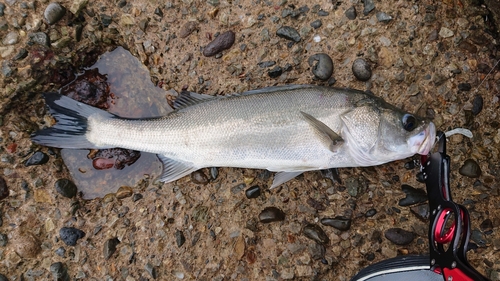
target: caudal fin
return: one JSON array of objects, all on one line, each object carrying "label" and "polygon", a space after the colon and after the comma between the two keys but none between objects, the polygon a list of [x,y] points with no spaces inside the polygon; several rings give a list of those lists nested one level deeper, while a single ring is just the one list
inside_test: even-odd
[{"label": "caudal fin", "polygon": [[44,98],[52,116],[56,119],[57,123],[52,127],[38,131],[31,136],[32,141],[38,144],[51,147],[80,149],[85,148],[97,148],[96,145],[87,140],[86,135],[88,127],[87,121],[89,116],[96,114],[110,118],[115,116],[103,110],[82,103],[57,93],[44,93]]}]

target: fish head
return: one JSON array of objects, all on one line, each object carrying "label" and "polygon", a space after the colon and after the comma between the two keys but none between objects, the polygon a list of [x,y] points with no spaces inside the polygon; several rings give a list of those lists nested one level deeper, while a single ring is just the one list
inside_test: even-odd
[{"label": "fish head", "polygon": [[412,156],[416,154],[427,155],[430,151],[434,144],[436,135],[436,130],[434,125],[430,120],[413,115],[389,104],[380,99],[374,99],[374,101],[366,103],[359,107],[355,108],[342,116],[343,126],[343,131],[342,136],[347,140],[349,147],[349,152],[355,161],[361,166],[371,166],[402,159]]}]

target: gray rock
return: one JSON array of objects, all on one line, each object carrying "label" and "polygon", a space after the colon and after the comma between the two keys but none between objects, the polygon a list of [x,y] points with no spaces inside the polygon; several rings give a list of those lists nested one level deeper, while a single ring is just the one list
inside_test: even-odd
[{"label": "gray rock", "polygon": [[317,29],[322,26],[322,21],[318,19],[319,20],[316,20],[310,23],[310,26],[314,28],[315,29]]},{"label": "gray rock", "polygon": [[369,13],[375,9],[375,5],[373,0],[365,0],[363,1],[364,5],[363,15],[368,15]]},{"label": "gray rock", "polygon": [[257,185],[255,185],[249,188],[245,191],[245,194],[248,199],[257,198],[261,195],[261,188]]},{"label": "gray rock", "polygon": [[471,111],[474,116],[478,115],[482,110],[483,108],[483,99],[481,95],[476,95],[473,100],[472,105],[472,109]]},{"label": "gray rock", "polygon": [[352,20],[356,19],[357,15],[357,14],[356,10],[354,6],[352,6],[346,10],[345,13],[346,17],[350,20]]},{"label": "gray rock", "polygon": [[60,20],[65,15],[66,11],[66,9],[58,3],[53,2],[49,4],[46,8],[44,12],[44,17],[48,24],[50,25],[54,24]]},{"label": "gray rock", "polygon": [[376,13],[376,17],[379,22],[387,23],[391,21],[393,18],[389,15],[383,12],[380,12],[380,11]]},{"label": "gray rock", "polygon": [[73,227],[64,227],[60,229],[59,234],[59,235],[61,239],[66,245],[71,246],[75,246],[78,239],[79,239],[83,238],[86,234],[82,231]]},{"label": "gray rock", "polygon": [[156,268],[150,263],[149,262],[145,265],[145,269],[153,279],[157,279],[158,276]]},{"label": "gray rock", "polygon": [[275,67],[269,70],[268,71],[268,76],[272,78],[276,78],[280,76],[283,72],[283,69],[279,66],[275,66]]},{"label": "gray rock", "polygon": [[357,58],[353,63],[352,67],[352,71],[354,75],[358,80],[363,81],[368,81],[371,77],[372,73],[371,68],[367,61],[361,58]]},{"label": "gray rock", "polygon": [[348,194],[352,196],[353,197],[357,197],[364,193],[365,192],[367,187],[366,180],[363,176],[359,176],[361,177],[352,177],[347,179],[345,184]]},{"label": "gray rock", "polygon": [[419,205],[411,207],[410,210],[411,212],[417,216],[417,218],[418,218],[426,222],[428,221],[430,214],[429,204],[424,204],[423,205]]},{"label": "gray rock", "polygon": [[333,63],[332,59],[326,54],[324,53],[320,53],[318,54],[312,55],[308,60],[308,64],[313,67],[312,68],[312,72],[316,78],[325,81],[329,79],[333,73]]},{"label": "gray rock", "polygon": [[13,58],[14,61],[21,60],[27,57],[28,55],[28,51],[24,48],[20,48],[18,52]]},{"label": "gray rock", "polygon": [[7,245],[8,241],[8,236],[6,234],[0,233],[0,247],[5,247]]},{"label": "gray rock", "polygon": [[351,219],[346,217],[341,216],[337,216],[333,218],[325,218],[321,219],[321,223],[324,225],[330,226],[342,231],[346,231],[346,230],[350,229],[351,223]]},{"label": "gray rock", "polygon": [[406,196],[405,198],[399,200],[399,205],[402,206],[408,206],[420,203],[426,202],[428,199],[426,192],[422,189],[417,189],[403,183],[402,188],[403,192],[405,192]]},{"label": "gray rock", "polygon": [[[0,201],[8,197],[9,193],[9,190],[7,186],[6,182],[4,178],[0,177]],[[1,212],[0,214],[1,216]]]},{"label": "gray rock", "polygon": [[37,32],[29,35],[29,40],[31,44],[36,44],[45,46],[50,47],[50,39],[48,35],[46,33],[42,32]]},{"label": "gray rock", "polygon": [[400,228],[389,228],[384,234],[385,236],[388,240],[397,245],[407,245],[411,243],[414,239],[415,238],[415,234],[411,232],[404,230]]},{"label": "gray rock", "polygon": [[184,235],[182,231],[178,230],[176,230],[175,235],[176,243],[178,247],[180,247],[184,244],[186,240]]},{"label": "gray rock", "polygon": [[296,42],[299,42],[301,39],[301,37],[297,30],[295,28],[288,26],[283,26],[276,31],[276,35],[282,38]]},{"label": "gray rock", "polygon": [[117,237],[109,239],[104,243],[103,250],[103,254],[105,259],[107,260],[115,253],[117,246],[120,242]]},{"label": "gray rock", "polygon": [[208,177],[202,172],[204,171],[198,170],[190,174],[191,178],[191,181],[194,183],[198,184],[202,184],[204,185],[208,183],[209,181]]},{"label": "gray rock", "polygon": [[10,31],[2,40],[2,44],[5,45],[13,45],[17,43],[18,41],[19,36],[17,32],[15,31]]},{"label": "gray rock", "polygon": [[0,16],[4,16],[4,12],[6,7],[4,3],[0,3]]},{"label": "gray rock", "polygon": [[66,265],[60,262],[58,262],[51,264],[50,269],[50,270],[54,278],[54,280],[61,281],[69,281],[70,279],[70,277],[67,271],[67,269]]},{"label": "gray rock", "polygon": [[40,151],[36,151],[25,163],[25,165],[26,167],[36,165],[41,165],[47,163],[49,159],[49,156],[46,154]]},{"label": "gray rock", "polygon": [[459,170],[459,173],[464,176],[472,178],[479,178],[482,172],[479,165],[478,164],[475,160],[471,159],[467,159]]}]

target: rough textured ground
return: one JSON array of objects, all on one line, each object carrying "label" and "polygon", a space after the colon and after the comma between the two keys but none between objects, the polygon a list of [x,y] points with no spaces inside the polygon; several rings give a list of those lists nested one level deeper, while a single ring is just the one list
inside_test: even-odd
[{"label": "rough textured ground", "polygon": [[[84,200],[81,193],[71,200],[58,193],[54,187],[56,180],[70,177],[58,150],[33,145],[29,138],[31,132],[50,123],[40,92],[54,90],[72,80],[73,74],[93,64],[101,54],[122,45],[138,58],[149,71],[154,85],[165,90],[165,103],[170,89],[179,91],[183,88],[209,94],[224,94],[267,86],[295,83],[329,84],[314,79],[307,59],[315,53],[326,53],[333,58],[335,86],[369,90],[400,107],[432,118],[441,131],[461,126],[472,130],[474,138],[452,137],[448,145],[452,163],[452,185],[455,201],[465,204],[471,212],[474,249],[469,252],[470,263],[492,280],[500,280],[500,129],[499,120],[500,74],[498,66],[488,74],[500,57],[498,37],[493,19],[498,19],[499,12],[474,1],[375,1],[376,9],[364,16],[362,1],[323,1],[316,6],[306,1],[176,1],[164,3],[160,1],[60,1],[68,10],[62,19],[50,26],[42,17],[49,1],[23,1],[9,0],[4,2],[0,24],[2,77],[0,84],[0,177],[4,178],[10,194],[0,201],[0,271],[8,280],[51,280],[59,261],[71,279],[106,280],[347,280],[362,268],[377,261],[403,254],[423,254],[427,252],[427,222],[420,220],[406,207],[399,206],[398,201],[405,197],[400,185],[405,184],[424,189],[415,179],[418,168],[407,170],[404,165],[409,159],[371,168],[340,169],[342,184],[326,179],[318,172],[309,172],[276,190],[268,191],[268,175],[263,171],[219,168],[219,176],[207,184],[195,184],[190,176],[170,184],[155,184],[146,176],[130,190],[126,188],[100,199]],[[203,57],[202,50],[216,35],[229,30],[236,32],[236,42],[220,56]],[[351,64],[358,57],[364,58],[372,64],[373,75],[368,82],[360,82],[352,75]],[[409,245],[397,246],[384,237],[385,230],[399,227],[417,234]],[[302,233],[307,224],[318,224],[329,237],[330,242],[322,247]],[[272,205],[286,213],[285,220],[266,224],[259,222],[259,212]],[[323,217],[347,216],[353,221],[350,229],[344,232],[319,223]],[[71,247],[61,241],[59,230],[64,227],[74,227],[86,233]],[[257,66],[260,61],[275,61],[282,69],[289,63],[292,69],[275,78],[268,77],[268,69]],[[298,44],[276,36],[276,30],[283,25],[294,27],[302,36]],[[482,172],[477,179],[457,173],[468,159],[475,160]],[[49,155],[48,163],[26,167],[24,163],[38,150]],[[243,190],[258,184],[263,190],[261,197],[248,200]],[[394,18],[388,23],[378,22],[376,15],[379,10]],[[353,5],[358,17],[349,21],[344,12]],[[52,44],[46,46],[32,34],[44,37],[39,31],[49,36]],[[319,18],[323,25],[316,30],[309,25]],[[377,210],[373,217],[364,216],[371,209]],[[203,173],[210,178],[210,169],[203,169]],[[23,59],[22,48],[29,54]]]}]

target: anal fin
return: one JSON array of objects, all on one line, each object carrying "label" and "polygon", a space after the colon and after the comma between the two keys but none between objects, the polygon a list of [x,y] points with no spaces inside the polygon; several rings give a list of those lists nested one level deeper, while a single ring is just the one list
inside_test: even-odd
[{"label": "anal fin", "polygon": [[199,169],[199,167],[194,167],[191,163],[172,159],[167,157],[163,155],[157,155],[163,164],[163,168],[161,176],[159,178],[160,181],[165,182],[171,182],[181,178]]},{"label": "anal fin", "polygon": [[308,114],[304,112],[300,111],[300,112],[304,117],[306,120],[326,142],[327,147],[330,151],[334,152],[337,150],[336,147],[342,144],[344,141],[340,135],[335,132],[329,127],[325,124],[319,120]]},{"label": "anal fin", "polygon": [[270,188],[271,189],[275,188],[284,183],[289,181],[290,180],[303,173],[303,171],[297,171],[295,172],[280,172],[276,173],[274,177],[273,182]]}]

